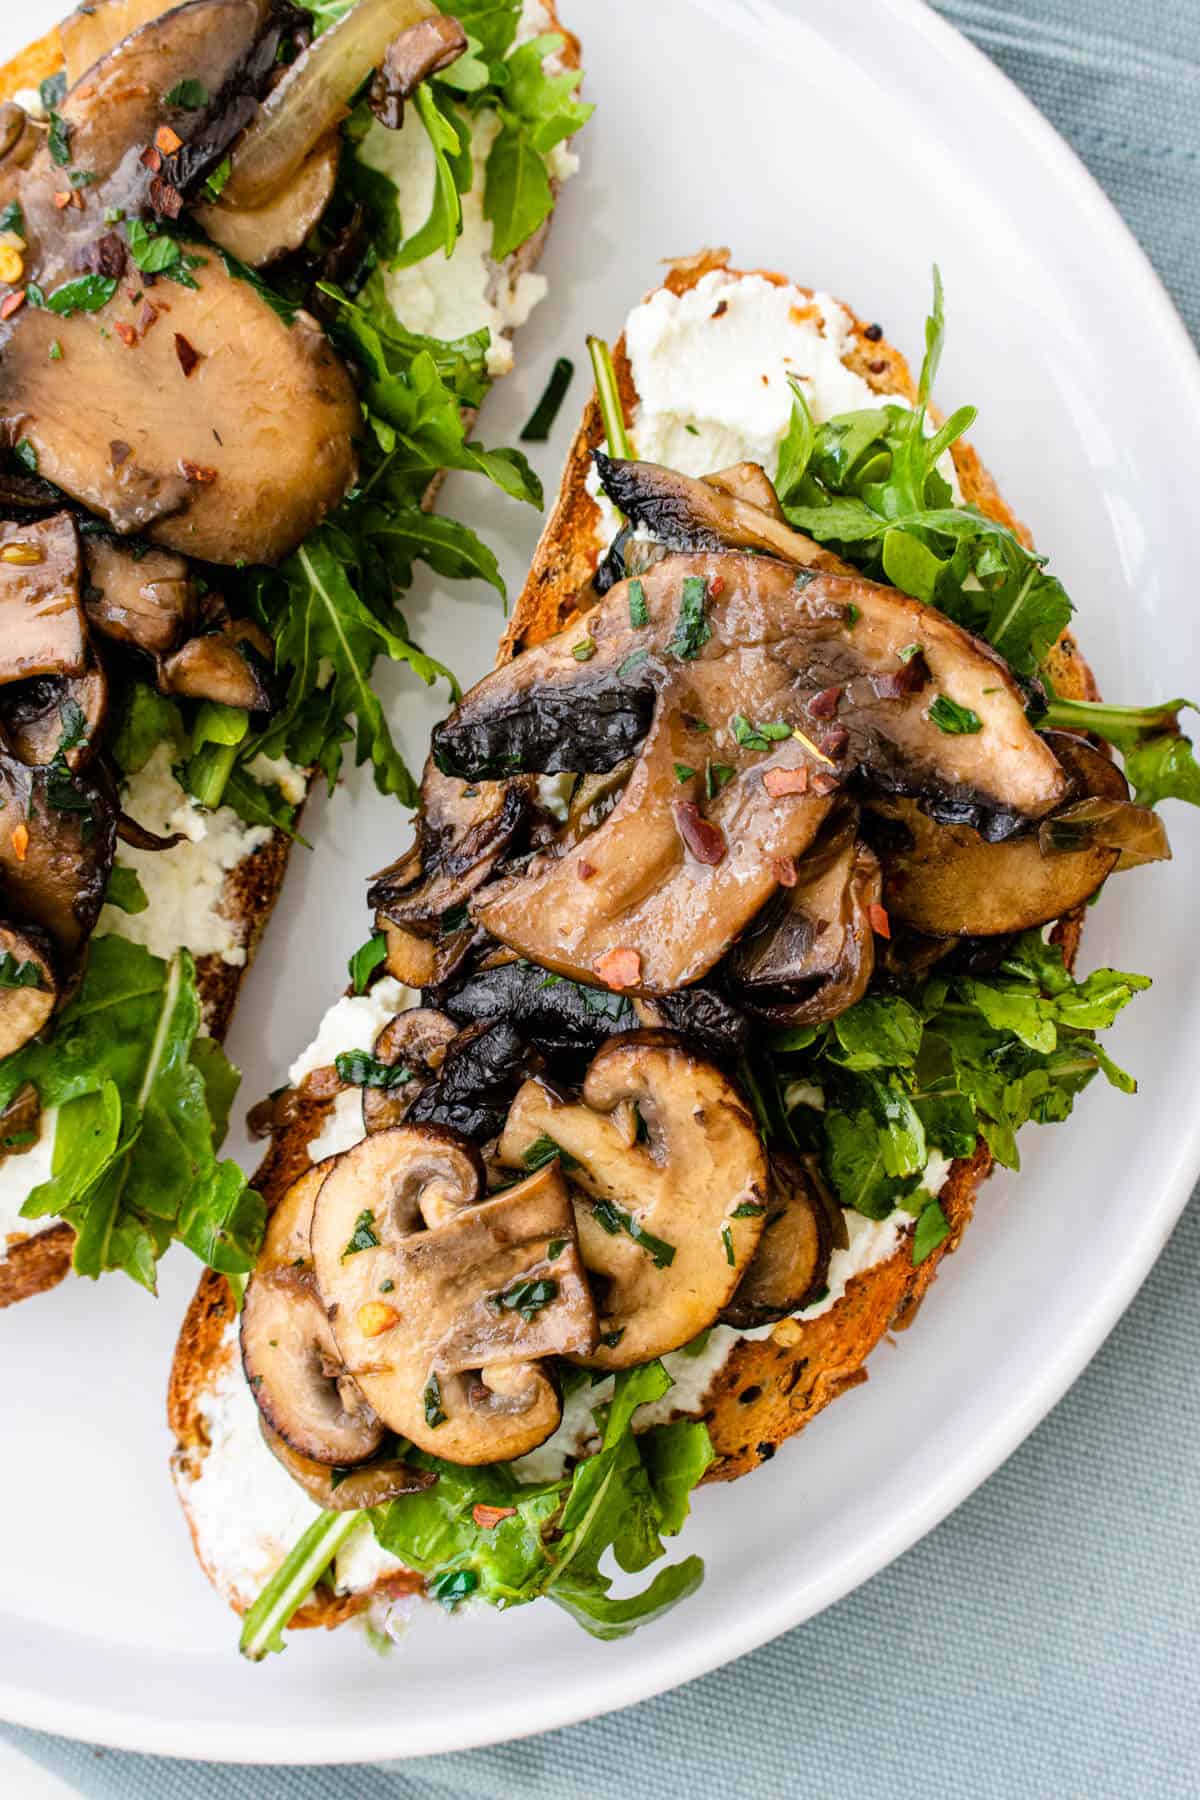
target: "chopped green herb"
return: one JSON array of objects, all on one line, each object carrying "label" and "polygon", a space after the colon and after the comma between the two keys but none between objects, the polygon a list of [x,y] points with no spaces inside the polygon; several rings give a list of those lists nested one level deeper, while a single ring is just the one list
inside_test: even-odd
[{"label": "chopped green herb", "polygon": [[212,201],[219,199],[232,174],[232,161],[230,156],[226,156],[208,176],[205,182],[206,197]]},{"label": "chopped green herb", "polygon": [[9,989],[18,988],[44,989],[45,983],[41,970],[33,960],[18,961],[10,950],[0,955],[0,987]]},{"label": "chopped green herb", "polygon": [[23,237],[25,233],[25,224],[23,210],[19,201],[11,200],[0,211],[0,231],[13,232]]},{"label": "chopped green herb", "polygon": [[515,1311],[528,1321],[553,1301],[559,1293],[559,1284],[551,1278],[530,1279],[516,1283],[513,1287],[498,1295],[492,1297],[492,1303],[499,1311]]},{"label": "chopped green herb", "polygon": [[136,915],[148,910],[149,900],[135,870],[117,863],[112,869],[105,895],[105,902],[128,914]]},{"label": "chopped green herb", "polygon": [[672,1263],[676,1254],[676,1247],[646,1230],[632,1214],[607,1198],[593,1203],[592,1211],[597,1223],[612,1237],[623,1231],[650,1255],[656,1267],[665,1268]]},{"label": "chopped green herb", "polygon": [[374,1230],[374,1212],[370,1209],[364,1209],[358,1216],[350,1239],[341,1254],[341,1259],[379,1245],[380,1241]]},{"label": "chopped green herb", "polygon": [[457,906],[446,909],[440,916],[439,928],[442,935],[449,935],[465,928],[469,922],[468,904],[464,902]]},{"label": "chopped green herb", "polygon": [[522,1164],[528,1172],[532,1173],[557,1159],[561,1161],[564,1170],[578,1166],[577,1161],[547,1134],[541,1134],[530,1143],[522,1155]]},{"label": "chopped green herb", "polygon": [[547,1248],[547,1261],[555,1261],[566,1247],[568,1241],[559,1237],[549,1242]]},{"label": "chopped green herb", "polygon": [[20,439],[13,450],[14,457],[32,474],[37,474],[39,466],[38,454],[33,444],[27,439]]},{"label": "chopped green herb", "polygon": [[574,374],[574,364],[567,358],[559,357],[556,361],[542,396],[529,420],[520,434],[520,442],[544,442],[548,439]]},{"label": "chopped green herb", "polygon": [[944,694],[938,694],[928,709],[928,717],[942,732],[951,735],[974,735],[983,729],[982,721],[974,710],[960,704]]},{"label": "chopped green herb", "polygon": [[731,1227],[727,1225],[722,1229],[721,1235],[727,1263],[731,1266],[736,1266],[736,1259],[732,1237]]},{"label": "chopped green herb", "polygon": [[923,647],[919,642],[913,642],[902,647],[897,653],[901,662],[906,664],[913,660],[916,656],[922,653]]},{"label": "chopped green herb", "polygon": [[710,759],[706,764],[705,779],[706,797],[712,799],[735,776],[736,771],[732,766],[712,762]]},{"label": "chopped green herb", "polygon": [[439,1378],[435,1371],[429,1378],[423,1391],[423,1407],[426,1424],[431,1428],[436,1428],[445,1422],[447,1417],[442,1405],[442,1397]]},{"label": "chopped green herb", "polygon": [[412,1070],[400,1065],[389,1065],[362,1051],[340,1052],[335,1059],[335,1067],[340,1078],[352,1085],[385,1091],[408,1084],[414,1078]]},{"label": "chopped green herb", "polygon": [[379,1290],[382,1293],[390,1293],[394,1291],[395,1283],[392,1278],[387,1278],[380,1283]]},{"label": "chopped green herb", "polygon": [[45,307],[61,317],[68,318],[77,312],[97,312],[111,300],[116,291],[118,283],[115,279],[95,274],[88,274],[64,284],[44,298]]},{"label": "chopped green herb", "polygon": [[[50,113],[57,107],[67,93],[67,78],[65,68],[39,81],[38,89],[39,100],[44,111]],[[80,7],[81,11],[87,10]]]},{"label": "chopped green herb", "polygon": [[628,584],[628,604],[630,624],[636,628],[644,628],[648,622],[648,611],[644,586],[640,579],[631,579]]},{"label": "chopped green herb", "polygon": [[461,1601],[473,1594],[479,1585],[480,1576],[473,1568],[444,1571],[431,1580],[428,1586],[428,1596],[452,1612]]},{"label": "chopped green herb", "polygon": [[586,636],[572,645],[572,655],[576,661],[585,662],[591,659],[596,654],[596,643],[590,636]]},{"label": "chopped green herb", "polygon": [[633,451],[628,437],[618,385],[609,347],[605,341],[593,335],[586,339],[592,364],[598,402],[605,431],[608,452],[613,457],[624,460],[632,459]]},{"label": "chopped green herb", "polygon": [[766,1210],[764,1205],[748,1201],[744,1201],[735,1208],[731,1216],[736,1219],[761,1216]]},{"label": "chopped green herb", "polygon": [[137,218],[127,221],[127,235],[130,253],[135,264],[142,272],[154,274],[169,272],[183,261],[184,252],[178,240],[149,226]]},{"label": "chopped green herb", "polygon": [[188,78],[180,81],[163,95],[165,105],[192,111],[198,110],[208,104],[210,96],[206,85],[198,79]]},{"label": "chopped green herb", "polygon": [[51,341],[49,348],[49,359],[53,361],[61,360],[63,356],[63,352],[60,342],[56,339]]},{"label": "chopped green herb", "polygon": [[55,110],[51,110],[48,138],[48,147],[53,161],[60,167],[66,167],[70,161],[70,153],[69,140],[74,127]]},{"label": "chopped green herb", "polygon": [[744,748],[760,751],[765,751],[770,747],[766,736],[752,726],[749,720],[743,714],[735,714],[730,721],[732,732],[737,743]]},{"label": "chopped green herb", "polygon": [[845,612],[845,620],[848,628],[853,629],[861,617],[861,609],[853,603],[849,603],[846,607]]},{"label": "chopped green herb", "polygon": [[387,952],[386,935],[382,932],[376,932],[349,957],[348,970],[355,995],[364,994],[371,974],[386,960]]},{"label": "chopped green herb", "polygon": [[622,677],[630,673],[648,659],[649,652],[645,649],[637,649],[622,662],[617,671],[618,677]]},{"label": "chopped green herb", "polygon": [[677,781],[681,783],[695,777],[696,771],[693,767],[676,761],[673,766]]},{"label": "chopped green herb", "polygon": [[73,190],[81,190],[94,184],[98,178],[93,172],[75,169],[70,171],[68,177],[69,187]]},{"label": "chopped green herb", "polygon": [[711,637],[711,630],[704,615],[707,596],[707,584],[702,577],[684,577],[680,609],[673,637],[667,645],[667,651],[682,660],[694,660]]},{"label": "chopped green herb", "polygon": [[700,433],[697,427],[690,422],[685,421],[684,429],[690,434],[698,437]]}]

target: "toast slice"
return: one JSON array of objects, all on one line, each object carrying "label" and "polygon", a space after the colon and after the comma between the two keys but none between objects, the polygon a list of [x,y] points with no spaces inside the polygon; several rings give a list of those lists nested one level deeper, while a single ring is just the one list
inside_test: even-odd
[{"label": "toast slice", "polygon": [[[910,1323],[944,1256],[957,1247],[991,1162],[982,1143],[971,1158],[950,1164],[939,1196],[951,1233],[916,1269],[911,1262],[910,1226],[893,1228],[889,1250],[846,1280],[843,1292],[813,1318],[783,1320],[768,1335],[741,1339],[705,1386],[702,1366],[687,1411],[705,1418],[718,1458],[704,1479],[732,1479],[767,1459],[839,1393],[867,1379],[866,1358],[885,1333]],[[292,1543],[283,1516],[256,1502],[250,1542],[227,1537],[216,1490],[263,1493],[287,1481],[259,1437],[255,1406],[241,1372],[232,1294],[222,1276],[206,1272],[184,1321],[169,1385],[168,1414],[174,1438],[173,1474],[199,1559],[216,1588],[241,1613]],[[500,661],[553,635],[568,622],[607,545],[602,510],[591,490],[592,451],[604,442],[600,407],[592,397],[573,443],[557,498],[498,653]],[[336,1115],[338,1086],[333,1069],[313,1071],[283,1102],[287,1121],[276,1132],[255,1181],[271,1205],[311,1166],[310,1151]],[[412,1591],[412,1578],[372,1545],[337,1563],[333,1588],[320,1588],[292,1622],[298,1627],[338,1625],[381,1598]],[[914,401],[916,390],[905,358],[869,323],[847,310],[841,362],[877,393]],[[973,450],[959,443],[952,452],[962,496],[1027,539]],[[680,296],[715,272],[739,281],[752,273],[732,270],[722,249],[671,264],[663,287]],[[1054,683],[1064,696],[1095,697],[1091,676],[1074,643],[1065,637],[1055,651]],[[623,337],[614,348],[614,363],[626,417],[636,442],[639,398]],[[1073,915],[1055,929],[1070,964],[1078,946],[1080,919]],[[794,291],[797,305],[812,305],[814,295],[771,273],[765,280]],[[285,1499],[293,1536],[309,1521],[293,1498]],[[230,1473],[238,1458],[251,1458],[258,1475]]]},{"label": "toast slice", "polygon": [[[228,1032],[243,981],[280,894],[288,865],[293,840],[280,830],[272,830],[227,873],[216,909],[229,926],[227,952],[196,957],[196,977],[207,1031],[220,1041]],[[68,1224],[56,1222],[27,1234],[0,1230],[0,1309],[48,1290],[64,1280],[70,1271],[75,1233]],[[65,58],[57,26],[0,67],[0,102],[28,96],[62,67]],[[550,218],[497,267],[487,257],[487,294],[516,293],[523,277],[533,273],[543,251]],[[554,66],[576,71],[580,66],[580,41],[560,23],[554,0],[531,0],[526,36],[552,31],[565,39]],[[550,183],[555,203],[572,162],[565,155]],[[431,510],[443,478],[439,473],[428,483],[422,502]],[[511,343],[515,327],[503,325],[499,334]],[[306,790],[310,779],[306,771],[292,772]],[[475,415],[468,413],[468,428]]]}]

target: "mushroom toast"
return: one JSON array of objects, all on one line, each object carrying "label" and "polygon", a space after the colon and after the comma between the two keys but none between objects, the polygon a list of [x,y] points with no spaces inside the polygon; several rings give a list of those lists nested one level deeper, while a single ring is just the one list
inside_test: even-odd
[{"label": "mushroom toast", "polygon": [[994,1160],[1015,1168],[1018,1127],[1062,1120],[1095,1074],[1132,1088],[1096,1037],[1146,980],[1112,970],[1073,974],[1082,907],[1116,871],[1169,854],[1154,802],[1200,792],[1178,708],[1103,707],[1067,628],[1072,607],[961,438],[973,413],[927,414],[943,331],[939,283],[918,383],[876,326],[781,278],[735,272],[715,253],[682,264],[630,317],[614,356],[594,342],[597,385],[498,663],[434,732],[415,844],[372,882],[376,927],[355,990],[337,1003],[260,1121],[273,1138],[259,1181],[273,1212],[239,1313],[229,1282],[206,1274],[181,1335],[170,1393],[175,1476],[201,1563],[241,1613],[248,1656],[282,1648],[284,1626],[399,1618],[424,1594],[444,1604],[553,1599],[598,1637],[618,1637],[694,1590],[703,1571],[691,1555],[613,1593],[606,1558],[631,1577],[651,1568],[683,1522],[694,1485],[747,1473],[864,1372],[873,1344],[912,1316]]},{"label": "mushroom toast", "polygon": [[418,795],[369,680],[379,655],[407,664],[426,683],[454,679],[411,641],[400,608],[418,559],[446,578],[480,577],[504,592],[494,555],[464,523],[429,511],[443,470],[467,470],[540,507],[541,487],[519,450],[487,450],[470,436],[476,408],[512,360],[511,335],[547,287],[533,269],[559,184],[576,165],[566,143],[591,110],[577,101],[578,51],[542,0],[442,13],[428,0],[293,5],[287,0],[92,0],[0,77],[0,278],[0,1307],[78,1273],[120,1268],[150,1288],[163,1250],[177,1236],[216,1269],[248,1271],[262,1239],[264,1205],[233,1165],[216,1160],[236,1074],[216,1048],[279,885],[310,781],[336,782],[348,741],[383,791],[413,805]]}]

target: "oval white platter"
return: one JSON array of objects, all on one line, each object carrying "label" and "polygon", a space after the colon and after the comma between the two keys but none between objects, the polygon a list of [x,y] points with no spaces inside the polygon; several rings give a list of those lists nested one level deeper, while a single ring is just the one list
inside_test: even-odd
[{"label": "oval white platter", "polygon": [[[356,1633],[310,1634],[259,1668],[238,1661],[235,1624],[201,1578],[167,1478],[163,1394],[174,1334],[197,1270],[184,1252],[167,1259],[158,1304],[122,1281],[73,1285],[0,1316],[4,1481],[0,1490],[0,1716],[47,1730],[145,1751],[252,1762],[348,1761],[444,1751],[543,1730],[644,1698],[707,1671],[806,1619],[869,1577],[941,1519],[1016,1447],[1084,1366],[1140,1285],[1185,1202],[1200,1159],[1200,1041],[1193,917],[1200,831],[1173,808],[1176,862],[1116,884],[1089,926],[1084,958],[1148,971],[1157,984],[1119,1023],[1113,1049],[1142,1079],[1136,1101],[1093,1086],[1066,1127],[1025,1134],[1023,1175],[989,1183],[973,1226],[911,1334],[875,1357],[872,1376],[752,1479],[701,1494],[683,1544],[708,1560],[699,1596],[625,1644],[597,1645],[550,1606],[448,1622],[431,1616],[390,1659],[373,1657]],[[975,440],[1078,603],[1083,643],[1112,699],[1150,699],[1200,688],[1189,533],[1200,447],[1200,365],[1162,289],[1117,215],[1056,134],[982,57],[914,0],[655,0],[561,0],[564,17],[584,37],[588,95],[599,103],[543,263],[552,292],[519,343],[518,373],[490,398],[480,430],[489,444],[514,440],[559,353],[575,358],[577,378],[539,468],[551,489],[584,394],[585,333],[614,333],[665,257],[724,242],[742,267],[767,266],[842,295],[911,353],[918,349],[934,259],[945,276],[949,333],[938,399],[980,406]],[[405,816],[358,775],[307,817],[317,854],[298,852],[265,949],[249,979],[231,1041],[249,1101],[273,1087],[344,980],[345,958],[365,934],[364,878],[406,842]],[[409,623],[424,645],[472,681],[488,667],[502,619],[492,599],[419,581]],[[448,502],[497,545],[514,591],[537,535],[537,518],[457,477]],[[387,672],[381,683],[414,767],[442,702]],[[0,59],[51,25],[66,0],[17,0],[0,18]]]}]

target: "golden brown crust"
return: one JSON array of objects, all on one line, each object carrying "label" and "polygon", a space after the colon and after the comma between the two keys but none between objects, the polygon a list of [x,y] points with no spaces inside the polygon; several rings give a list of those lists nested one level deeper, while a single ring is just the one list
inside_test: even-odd
[{"label": "golden brown crust", "polygon": [[0,101],[10,100],[23,90],[36,89],[41,81],[57,72],[64,65],[59,29],[56,25],[38,40],[24,49],[0,68]]}]

